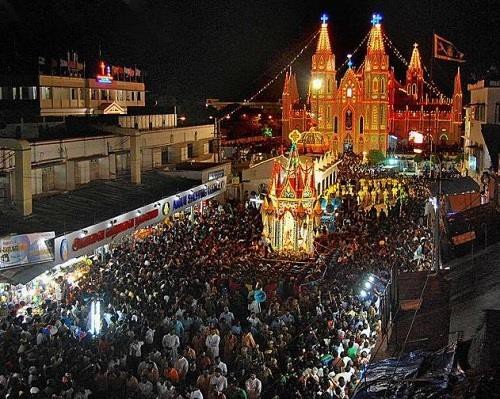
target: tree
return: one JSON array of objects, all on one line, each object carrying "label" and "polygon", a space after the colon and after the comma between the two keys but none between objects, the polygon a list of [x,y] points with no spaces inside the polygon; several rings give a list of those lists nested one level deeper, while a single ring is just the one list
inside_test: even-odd
[{"label": "tree", "polygon": [[423,159],[422,155],[418,154],[414,156],[413,161],[417,163],[421,163],[423,160]]},{"label": "tree", "polygon": [[370,150],[367,156],[368,162],[371,165],[376,165],[381,163],[384,162],[385,158],[385,156],[382,151],[378,150]]}]

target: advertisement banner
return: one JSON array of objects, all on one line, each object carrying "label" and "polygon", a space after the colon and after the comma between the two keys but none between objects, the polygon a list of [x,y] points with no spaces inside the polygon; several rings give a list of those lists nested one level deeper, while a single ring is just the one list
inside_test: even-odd
[{"label": "advertisement banner", "polygon": [[53,252],[49,248],[47,241],[55,238],[55,232],[42,232],[40,233],[25,234],[0,238],[0,269],[30,264],[48,262],[54,260]]}]

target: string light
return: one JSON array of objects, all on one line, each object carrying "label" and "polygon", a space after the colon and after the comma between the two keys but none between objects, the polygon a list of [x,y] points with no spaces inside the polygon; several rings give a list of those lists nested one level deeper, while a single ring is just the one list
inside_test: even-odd
[{"label": "string light", "polygon": [[[401,53],[395,46],[387,35],[384,32],[383,37],[384,43],[392,50],[394,55],[408,68],[409,63],[408,62]],[[429,90],[436,95],[444,98],[450,101],[449,97],[445,95],[438,89],[436,84],[429,78],[430,82],[424,79],[424,83]],[[424,70],[428,76],[429,74],[427,68],[423,65]]]},{"label": "string light", "polygon": [[[313,42],[316,39],[320,32],[320,30],[318,30],[307,43],[295,56],[287,65],[280,70],[277,74],[252,96],[248,98],[246,102],[251,102],[263,92],[279,78],[284,72],[288,70],[303,53]],[[242,108],[242,104],[224,116],[227,118]]]},{"label": "string light", "polygon": [[[369,36],[370,32],[369,30],[368,32],[365,36],[352,53],[350,53],[351,57],[355,55],[361,48],[367,40]],[[346,66],[348,65],[350,58],[348,58],[338,67],[337,72],[337,74]]]}]

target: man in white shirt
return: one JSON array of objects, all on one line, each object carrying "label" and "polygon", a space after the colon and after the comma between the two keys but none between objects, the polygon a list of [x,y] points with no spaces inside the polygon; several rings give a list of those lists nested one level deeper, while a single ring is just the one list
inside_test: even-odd
[{"label": "man in white shirt", "polygon": [[214,364],[215,368],[219,368],[221,370],[221,374],[224,376],[228,375],[227,374],[227,367],[226,363],[222,362],[220,359],[220,357],[216,357],[215,359],[215,363]]},{"label": "man in white shirt", "polygon": [[248,397],[250,399],[256,399],[260,398],[262,389],[262,385],[261,381],[257,378],[255,374],[251,374],[250,378],[246,380],[245,385],[246,391],[247,389]]},{"label": "man in white shirt", "polygon": [[189,363],[187,359],[182,355],[179,355],[174,365],[174,367],[177,371],[181,380],[183,380],[185,377],[189,369]]},{"label": "man in white shirt", "polygon": [[205,343],[209,353],[211,355],[212,359],[214,359],[219,356],[219,351],[220,337],[217,333],[215,329],[211,331],[210,335],[207,336]]},{"label": "man in white shirt", "polygon": [[177,358],[177,349],[180,345],[180,341],[178,336],[177,335],[176,336],[174,331],[171,331],[171,332],[165,335],[162,340],[162,345],[165,350],[168,354],[170,360],[174,361],[173,360]]},{"label": "man in white shirt", "polygon": [[224,307],[224,311],[220,314],[219,319],[219,320],[224,322],[228,327],[230,327],[235,318],[233,312],[230,312],[228,306]]},{"label": "man in white shirt", "polygon": [[210,381],[210,386],[217,392],[223,392],[227,387],[228,386],[226,377],[224,377],[221,373],[221,369],[217,368],[216,367],[214,375],[211,376]]},{"label": "man in white shirt", "polygon": [[192,387],[191,389],[191,393],[190,394],[189,399],[204,399],[202,392],[197,388]]}]

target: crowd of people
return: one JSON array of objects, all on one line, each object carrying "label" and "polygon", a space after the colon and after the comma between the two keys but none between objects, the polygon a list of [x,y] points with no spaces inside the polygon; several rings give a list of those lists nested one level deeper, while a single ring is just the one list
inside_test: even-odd
[{"label": "crowd of people", "polygon": [[[38,309],[27,308],[23,313],[13,303],[0,322],[0,396],[8,398],[48,398],[79,399],[102,398],[175,399],[202,399],[313,398],[342,399],[351,397],[376,348],[376,340],[382,329],[379,311],[381,292],[360,293],[360,283],[373,275],[382,283],[389,279],[391,269],[412,270],[417,267],[416,252],[425,255],[431,251],[430,234],[423,220],[426,188],[421,180],[406,183],[408,195],[398,212],[375,215],[358,206],[343,204],[339,210],[336,232],[319,237],[316,245],[319,255],[315,260],[299,262],[293,259],[263,258],[260,246],[261,220],[259,210],[241,203],[207,204],[201,214],[175,220],[154,230],[153,234],[140,240],[129,239],[116,246],[105,261],[95,263],[76,284],[64,283],[60,300],[48,300]],[[89,308],[92,301],[102,303],[102,328],[97,335],[89,332]],[[358,179],[364,175],[357,169],[349,178]]]}]

